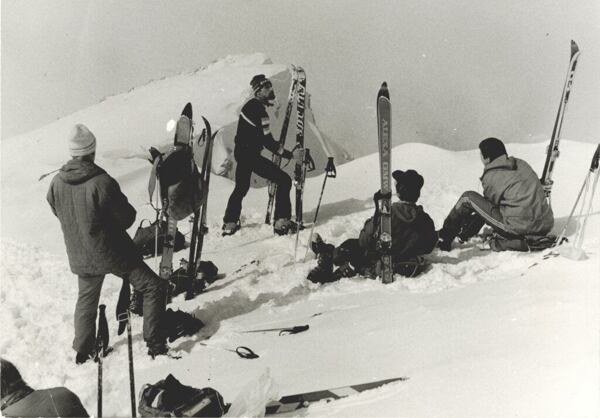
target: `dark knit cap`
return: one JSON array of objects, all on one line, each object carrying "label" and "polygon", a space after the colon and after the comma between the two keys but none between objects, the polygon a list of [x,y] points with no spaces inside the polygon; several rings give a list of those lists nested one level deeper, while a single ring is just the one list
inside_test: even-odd
[{"label": "dark knit cap", "polygon": [[396,191],[400,199],[407,202],[416,202],[420,196],[421,189],[424,183],[424,179],[419,173],[414,170],[400,171],[402,170],[396,170],[391,174],[396,182]]},{"label": "dark knit cap", "polygon": [[490,162],[494,160],[498,157],[503,155],[507,155],[505,147],[502,141],[496,138],[491,137],[485,139],[480,142],[479,148],[484,159],[489,159]]},{"label": "dark knit cap", "polygon": [[250,83],[251,86],[254,92],[255,93],[259,91],[265,84],[270,83],[270,80],[263,74],[258,74],[253,77]]}]

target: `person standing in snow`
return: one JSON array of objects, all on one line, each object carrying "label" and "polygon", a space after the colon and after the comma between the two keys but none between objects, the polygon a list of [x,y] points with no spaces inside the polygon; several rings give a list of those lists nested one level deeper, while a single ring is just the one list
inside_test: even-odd
[{"label": "person standing in snow", "polygon": [[[392,225],[392,259],[394,272],[407,277],[413,277],[424,271],[426,264],[421,256],[430,253],[435,247],[438,237],[432,220],[420,205],[416,205],[424,180],[422,176],[414,170],[401,171],[397,170],[392,173],[395,182],[396,192],[400,201],[393,203],[391,207]],[[311,247],[313,251],[318,257],[318,265],[308,273],[308,280],[317,283],[325,283],[334,281],[344,277],[353,277],[356,273],[373,277],[379,275],[379,267],[380,254],[377,250],[377,245],[380,222],[380,215],[377,204],[375,215],[366,221],[358,239],[349,239],[336,248],[331,244],[326,244],[319,235],[315,234]],[[382,197],[378,191],[373,198],[377,201]],[[334,273],[333,264],[340,266]]]},{"label": "person standing in snow", "polygon": [[144,263],[141,254],[126,231],[135,222],[136,212],[122,192],[116,180],[95,164],[96,138],[85,125],[76,124],[67,141],[72,158],[59,171],[52,180],[47,195],[47,200],[61,224],[71,271],[78,276],[78,299],[75,307],[73,348],[76,352],[76,363],[81,364],[95,356],[96,318],[104,276],[109,273],[129,280],[132,286],[143,294],[143,335],[148,348],[148,355],[154,356],[168,353],[166,329],[178,324],[166,324],[165,309],[166,289],[165,282]]},{"label": "person standing in snow", "polygon": [[283,149],[279,142],[274,139],[271,132],[269,117],[265,108],[272,105],[275,95],[271,81],[263,73],[253,77],[250,83],[255,95],[241,108],[235,140],[234,156],[237,164],[235,176],[235,187],[229,199],[223,220],[224,224],[222,228],[224,236],[231,235],[238,231],[241,227],[239,219],[241,213],[242,201],[250,187],[250,182],[252,173],[275,183],[277,187],[274,216],[274,232],[281,235],[295,232],[297,227],[291,219],[291,203],[290,199],[291,177],[270,160],[260,155],[261,151],[266,148],[273,153],[287,159],[296,159],[301,158],[301,154]]},{"label": "person standing in snow", "polygon": [[78,396],[65,387],[59,387],[41,390],[34,390],[23,380],[18,370],[10,361],[0,358],[0,380],[1,404],[0,409],[4,417],[89,417]]},{"label": "person standing in snow", "polygon": [[440,241],[437,246],[444,251],[450,251],[456,236],[463,242],[474,236],[486,224],[490,226],[498,236],[489,242],[494,251],[513,250],[528,251],[526,237],[531,236],[538,237],[545,236],[552,228],[554,224],[553,212],[547,200],[539,178],[530,166],[523,160],[508,156],[503,141],[492,137],[482,140],[479,145],[481,161],[484,165],[483,175],[480,179],[483,187],[483,195],[473,191],[463,193],[444,221],[443,228],[438,232]]}]

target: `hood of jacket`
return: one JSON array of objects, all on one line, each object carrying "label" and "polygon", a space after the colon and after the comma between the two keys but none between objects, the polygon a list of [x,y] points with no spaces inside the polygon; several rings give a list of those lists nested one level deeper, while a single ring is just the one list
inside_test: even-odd
[{"label": "hood of jacket", "polygon": [[58,176],[62,181],[68,184],[75,185],[83,183],[92,178],[98,175],[105,173],[105,170],[104,170],[92,162],[79,159],[72,159],[65,164],[60,170]]}]

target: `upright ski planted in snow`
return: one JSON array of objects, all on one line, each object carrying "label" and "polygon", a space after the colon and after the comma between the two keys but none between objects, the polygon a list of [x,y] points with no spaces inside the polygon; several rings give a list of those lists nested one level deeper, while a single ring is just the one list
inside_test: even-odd
[{"label": "upright ski planted in snow", "polygon": [[[280,135],[279,141],[281,149],[285,144],[292,110],[296,93],[298,81],[298,71],[296,67],[292,65],[292,74],[290,87],[286,109]],[[268,189],[268,202],[265,223],[270,225],[271,221],[274,206],[274,202],[277,186],[274,182],[269,182]],[[277,154],[274,154],[271,161],[279,167],[281,166],[281,156]]]},{"label": "upright ski planted in snow", "polygon": [[571,40],[571,54],[568,72],[564,86],[560,103],[552,134],[548,148],[543,172],[540,180],[544,188],[547,197],[549,200],[553,183],[552,176],[555,162],[559,155],[559,143],[563,119],[569,99],[580,51],[575,41]]},{"label": "upright ski planted in snow", "polygon": [[192,235],[192,244],[190,247],[190,260],[188,268],[189,287],[186,292],[186,299],[190,299],[195,296],[195,292],[193,284],[197,274],[201,259],[204,241],[204,237],[208,231],[206,219],[207,217],[207,208],[213,147],[215,138],[218,131],[213,133],[209,121],[203,117],[203,119],[206,129],[205,134],[206,138],[206,142],[200,178],[205,187],[203,191],[204,195],[204,200],[201,207],[194,215],[194,227]]},{"label": "upright ski planted in snow", "polygon": [[[163,190],[163,187],[159,187],[161,195],[162,205],[161,218],[166,219],[167,229],[164,239],[162,255],[159,270],[159,276],[167,281],[173,272],[172,262],[175,244],[175,238],[177,230],[177,221],[173,216],[169,216],[168,211],[168,195],[167,190]],[[193,116],[191,103],[187,103],[184,108],[176,126],[174,141],[174,148],[185,147],[189,147],[193,134],[193,124],[192,120]],[[160,178],[158,183],[160,184]]]},{"label": "upright ski planted in snow", "polygon": [[[304,69],[297,66],[298,74],[297,107],[296,141],[296,146],[294,147],[304,151],[304,138],[306,94],[306,77]],[[303,220],[302,218],[303,206],[302,201],[304,185],[304,181],[306,173],[306,158],[302,158],[301,160],[296,162],[294,173],[294,182],[296,189],[295,212],[298,229],[301,229]]]},{"label": "upright ski planted in snow", "polygon": [[385,385],[389,383],[408,380],[408,377],[400,377],[398,378],[386,379],[373,382],[335,388],[286,396],[282,397],[279,401],[269,403],[266,407],[265,415],[281,414],[308,407],[310,404],[324,400],[328,401],[335,400],[359,393]]},{"label": "upright ski planted in snow", "polygon": [[380,215],[380,229],[378,241],[378,249],[381,254],[381,273],[383,283],[391,283],[393,280],[393,275],[391,253],[392,244],[391,233],[391,103],[387,83],[384,81],[377,95],[377,112],[380,171],[381,185],[380,190],[382,197],[378,202]]}]

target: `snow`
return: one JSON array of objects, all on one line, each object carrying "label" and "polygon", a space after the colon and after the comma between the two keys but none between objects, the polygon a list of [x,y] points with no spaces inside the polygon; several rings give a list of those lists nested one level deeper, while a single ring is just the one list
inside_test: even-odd
[{"label": "snow", "polygon": [[[251,189],[244,201],[242,231],[231,237],[220,237],[221,218],[234,182],[224,177],[212,176],[205,258],[214,261],[224,276],[191,302],[176,297],[173,307],[194,313],[207,324],[197,335],[175,341],[171,347],[182,359],[148,358],[142,338],[142,318],[133,319],[136,389],[172,374],[186,384],[217,389],[232,406],[231,415],[259,416],[268,398],[395,377],[408,377],[403,381],[333,402],[316,404],[296,416],[349,416],[472,417],[489,416],[590,417],[600,415],[598,392],[600,388],[600,323],[599,274],[600,214],[596,199],[583,244],[589,259],[576,262],[560,256],[543,260],[540,253],[491,253],[477,238],[446,254],[434,249],[431,269],[417,279],[398,278],[390,285],[358,277],[327,285],[316,285],[304,279],[316,262],[311,252],[303,262],[309,230],[302,231],[296,262],[294,258],[294,237],[274,236],[270,227],[263,224],[267,196],[264,188]],[[69,270],[60,228],[44,201],[49,179],[36,182],[38,175],[59,166],[66,158],[65,130],[74,122],[90,123],[101,148],[97,163],[115,176],[138,211],[138,220],[154,217],[147,203],[146,182],[151,166],[141,158],[141,151],[166,133],[162,113],[177,115],[184,90],[201,90],[193,104],[218,125],[232,122],[236,109],[242,94],[228,83],[237,73],[240,87],[249,66],[264,66],[264,55],[228,57],[200,71],[206,76],[183,75],[161,80],[160,89],[145,86],[78,112],[47,127],[3,143],[0,321],[2,328],[0,354],[16,363],[28,383],[37,388],[65,385],[80,396],[88,412],[96,414],[96,364],[75,365],[71,347],[74,306],[77,292],[76,278]],[[463,190],[478,190],[482,167],[477,150],[454,152],[419,143],[406,143],[393,148],[393,168],[416,169],[426,178],[420,202],[439,228],[445,216]],[[377,155],[370,155],[338,166],[338,178],[328,180],[316,231],[334,245],[356,236],[373,209],[372,194],[378,188]],[[121,280],[107,276],[100,303],[106,303],[113,351],[104,361],[104,411],[106,416],[129,416],[129,402],[126,335],[117,336],[114,312]],[[563,139],[554,177],[553,205],[556,221],[554,232],[560,233],[587,171],[595,146]],[[506,144],[510,154],[529,161],[540,173],[547,144],[532,144]],[[156,136],[132,135],[125,140],[118,132],[139,130],[142,116],[118,119],[124,105],[136,95],[136,114],[154,115],[156,124],[142,128]],[[304,218],[311,221],[324,177],[320,175],[307,180]],[[310,324],[307,332],[282,337],[274,333],[243,333],[248,330]],[[261,357],[253,360],[242,359],[229,350],[241,345],[249,347]],[[580,220],[576,218],[566,232],[572,238]],[[269,63],[276,74],[285,66]],[[183,250],[173,260],[188,256]],[[188,222],[179,223],[187,234]]]}]

